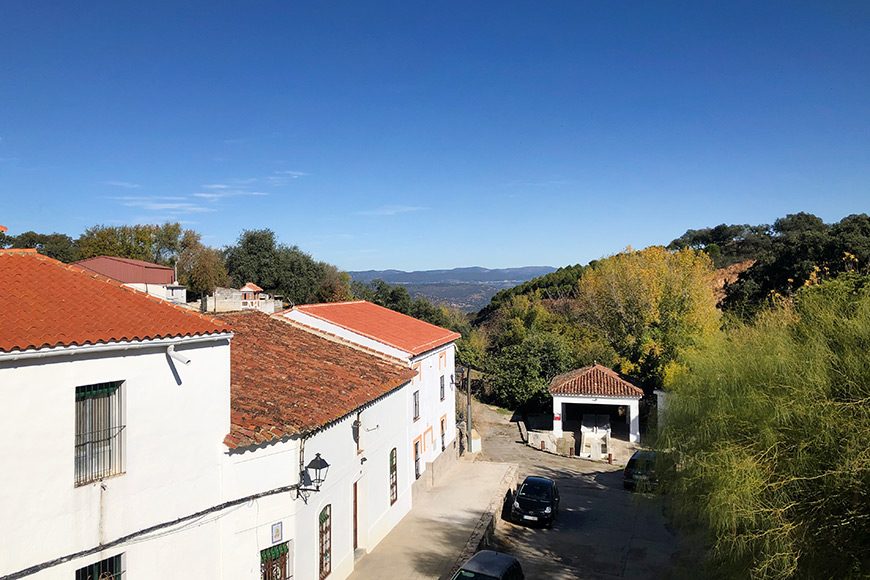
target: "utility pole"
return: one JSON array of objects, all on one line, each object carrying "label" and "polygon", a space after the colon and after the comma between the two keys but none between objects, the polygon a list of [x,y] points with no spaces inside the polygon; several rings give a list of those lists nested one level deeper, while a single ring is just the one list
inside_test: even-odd
[{"label": "utility pole", "polygon": [[470,453],[472,448],[471,423],[472,404],[471,395],[471,368],[467,366],[467,374],[466,378],[467,384],[467,448]]}]

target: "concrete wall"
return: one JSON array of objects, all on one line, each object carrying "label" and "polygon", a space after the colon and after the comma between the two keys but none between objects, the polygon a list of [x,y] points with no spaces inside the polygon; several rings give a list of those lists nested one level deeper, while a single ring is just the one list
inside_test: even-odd
[{"label": "concrete wall", "polygon": [[[0,529],[3,543],[0,552],[0,575],[11,573],[63,556],[87,550],[148,527],[203,510],[221,502],[220,473],[223,451],[222,441],[229,429],[229,339],[217,342],[192,344],[184,339],[148,342],[149,348],[124,352],[95,349],[89,353],[14,361],[0,355],[0,438],[9,443],[0,457],[3,492],[0,496]],[[125,473],[78,487],[74,486],[75,387],[110,381],[123,381],[126,414],[124,436]],[[216,577],[220,572],[219,527],[211,522],[173,533],[171,543],[149,540],[45,570],[39,578],[71,578],[75,569],[123,551],[128,556],[128,579],[188,576]],[[165,355],[168,343],[176,343],[176,350],[192,361],[189,366],[180,365]],[[183,555],[198,554],[195,560]]]}]

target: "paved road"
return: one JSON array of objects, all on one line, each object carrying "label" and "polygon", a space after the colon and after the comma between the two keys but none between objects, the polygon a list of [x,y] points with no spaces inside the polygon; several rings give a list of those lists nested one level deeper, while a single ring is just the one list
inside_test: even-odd
[{"label": "paved road", "polygon": [[700,578],[692,553],[683,538],[674,533],[663,513],[665,497],[648,494],[633,494],[622,489],[621,467],[557,456],[536,450],[522,444],[517,426],[508,417],[483,408],[474,414],[481,416],[476,428],[483,433],[483,451],[477,461],[510,461],[518,464],[520,481],[527,475],[541,475],[555,479],[561,491],[561,506],[552,529],[532,528],[502,521],[496,529],[495,548],[512,554],[522,561],[528,580],[571,579],[619,579],[648,580],[670,578]]}]

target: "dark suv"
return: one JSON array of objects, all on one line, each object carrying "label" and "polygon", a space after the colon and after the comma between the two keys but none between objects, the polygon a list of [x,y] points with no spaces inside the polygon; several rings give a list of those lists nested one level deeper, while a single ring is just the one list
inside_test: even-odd
[{"label": "dark suv", "polygon": [[504,553],[488,550],[482,550],[470,558],[460,569],[453,578],[453,580],[524,580],[524,575],[520,563],[513,557]]},{"label": "dark suv", "polygon": [[649,490],[657,488],[659,483],[658,476],[656,469],[656,452],[641,450],[635,452],[624,469],[623,476],[623,480],[624,488],[628,490]]},{"label": "dark suv", "polygon": [[533,523],[539,523],[550,527],[559,507],[559,492],[555,482],[547,478],[530,476],[518,487],[511,510],[511,518],[514,522]]}]

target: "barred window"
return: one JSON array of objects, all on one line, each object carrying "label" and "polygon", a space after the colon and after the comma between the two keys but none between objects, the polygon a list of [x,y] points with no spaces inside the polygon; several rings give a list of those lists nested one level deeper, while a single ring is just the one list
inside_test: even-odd
[{"label": "barred window", "polygon": [[420,417],[420,395],[419,391],[414,391],[413,396],[413,419],[417,421]]},{"label": "barred window", "polygon": [[390,453],[389,466],[390,497],[390,504],[393,505],[397,500],[397,449],[393,448]]},{"label": "barred window", "polygon": [[324,507],[319,516],[320,559],[320,572],[319,577],[321,580],[329,575],[331,571],[331,504]]},{"label": "barred window", "polygon": [[75,387],[75,485],[82,485],[100,480],[106,477],[123,473],[123,445],[124,413],[122,381]]},{"label": "barred window", "polygon": [[122,567],[123,553],[115,556],[78,569],[75,574],[75,580],[122,580],[124,572]]},{"label": "barred window", "polygon": [[440,399],[442,402],[445,398],[445,377],[443,374],[440,378]]},{"label": "barred window", "polygon": [[260,552],[261,564],[261,580],[285,580],[289,578],[288,573],[288,566],[289,542],[285,542],[265,549]]}]

